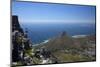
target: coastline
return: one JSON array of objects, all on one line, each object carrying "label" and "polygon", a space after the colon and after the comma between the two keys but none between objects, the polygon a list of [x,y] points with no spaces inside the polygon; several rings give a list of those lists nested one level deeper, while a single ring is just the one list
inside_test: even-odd
[{"label": "coastline", "polygon": [[73,35],[72,38],[83,38],[89,35]]}]

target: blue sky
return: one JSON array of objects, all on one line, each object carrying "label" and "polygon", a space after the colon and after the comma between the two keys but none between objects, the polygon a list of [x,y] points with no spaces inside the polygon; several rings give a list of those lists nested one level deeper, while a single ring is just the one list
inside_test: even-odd
[{"label": "blue sky", "polygon": [[54,4],[42,3],[26,2],[14,2],[16,1],[12,2],[12,15],[18,15],[19,19],[20,22],[23,23],[95,23],[95,10],[96,12],[95,7],[96,6],[85,6],[75,5],[71,5],[65,4],[67,5],[63,4]]}]

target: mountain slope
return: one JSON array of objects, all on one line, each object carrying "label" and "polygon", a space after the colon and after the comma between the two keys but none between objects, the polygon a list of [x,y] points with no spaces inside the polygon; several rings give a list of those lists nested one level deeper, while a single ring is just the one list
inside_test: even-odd
[{"label": "mountain slope", "polygon": [[48,50],[52,51],[59,50],[63,50],[68,48],[72,48],[75,47],[74,42],[72,38],[73,37],[68,36],[66,32],[62,32],[62,34],[54,38],[50,39],[50,41],[49,42],[45,44],[45,48]]}]

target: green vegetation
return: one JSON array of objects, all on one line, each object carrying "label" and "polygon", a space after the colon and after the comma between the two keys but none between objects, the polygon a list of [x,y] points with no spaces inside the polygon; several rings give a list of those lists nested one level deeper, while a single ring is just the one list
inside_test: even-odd
[{"label": "green vegetation", "polygon": [[[91,40],[93,42],[95,42],[94,36],[88,36],[90,37],[86,36],[81,38],[73,38],[69,36],[64,32],[64,35],[62,32],[62,35],[51,39],[50,40],[49,42],[44,44],[45,45],[41,45],[37,46],[38,50],[40,48],[41,50],[41,47],[45,47],[46,50],[51,51],[51,53],[55,56],[58,61],[59,59],[59,63],[62,62],[60,63],[65,62],[71,62],[86,61],[92,61],[96,60],[95,53],[95,44],[93,44],[95,43],[91,44]],[[90,39],[91,37],[92,39],[93,40]]]},{"label": "green vegetation", "polygon": [[69,54],[58,51],[59,52],[54,52],[53,54],[58,58],[56,59],[60,60],[60,62],[70,62],[83,61],[92,61],[93,59],[89,57],[83,55],[75,54],[74,55],[70,53]]}]

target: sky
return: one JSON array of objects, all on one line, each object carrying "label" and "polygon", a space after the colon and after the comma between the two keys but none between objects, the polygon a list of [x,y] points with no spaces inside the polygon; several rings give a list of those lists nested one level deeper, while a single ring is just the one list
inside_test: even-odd
[{"label": "sky", "polygon": [[13,1],[12,4],[12,15],[17,15],[19,17],[19,21],[22,23],[95,23],[95,15],[96,9],[95,11],[95,6],[85,6],[79,5],[63,4],[45,3],[28,2],[17,2]]}]

